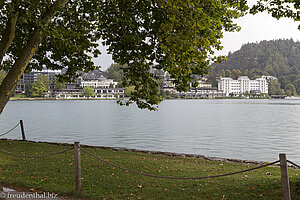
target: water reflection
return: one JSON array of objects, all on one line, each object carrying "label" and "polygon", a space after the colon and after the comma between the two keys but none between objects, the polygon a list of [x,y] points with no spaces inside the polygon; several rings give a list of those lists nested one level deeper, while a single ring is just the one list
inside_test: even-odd
[{"label": "water reflection", "polygon": [[[9,102],[4,112],[0,117],[0,133],[5,132],[21,119],[23,118],[28,139],[34,140],[71,143],[75,141],[79,141],[84,144],[132,148],[183,153],[189,153],[220,157],[254,160],[261,160],[272,161],[277,159],[279,153],[286,152],[289,159],[300,162],[300,151],[299,147],[300,139],[300,100],[168,100],[161,104],[157,113],[138,109],[134,106],[128,107],[120,107],[113,101],[13,101]],[[19,129],[9,134],[9,138],[20,138]]]}]

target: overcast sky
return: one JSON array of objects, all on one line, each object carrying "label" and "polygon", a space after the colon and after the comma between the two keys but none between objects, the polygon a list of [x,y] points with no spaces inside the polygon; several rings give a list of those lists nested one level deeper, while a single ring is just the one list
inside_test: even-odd
[{"label": "overcast sky", "polygon": [[[242,28],[240,32],[229,33],[225,33],[222,42],[224,47],[222,51],[215,53],[218,55],[227,55],[229,51],[234,52],[240,49],[243,44],[257,42],[264,40],[283,39],[288,39],[292,38],[296,41],[300,41],[300,32],[297,28],[300,23],[299,22],[295,22],[291,19],[283,19],[277,20],[266,13],[262,13],[254,15],[247,15],[235,21]],[[113,63],[111,55],[108,55],[105,50],[105,46],[100,48],[102,54],[99,58],[95,59],[95,63],[102,66],[102,70],[105,70]],[[249,0],[248,2],[252,5],[255,0]]]}]

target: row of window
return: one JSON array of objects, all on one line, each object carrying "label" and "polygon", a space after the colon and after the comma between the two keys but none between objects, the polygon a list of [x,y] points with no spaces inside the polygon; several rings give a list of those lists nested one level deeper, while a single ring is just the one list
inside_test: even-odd
[{"label": "row of window", "polygon": [[124,90],[95,90],[96,93],[124,93]]}]

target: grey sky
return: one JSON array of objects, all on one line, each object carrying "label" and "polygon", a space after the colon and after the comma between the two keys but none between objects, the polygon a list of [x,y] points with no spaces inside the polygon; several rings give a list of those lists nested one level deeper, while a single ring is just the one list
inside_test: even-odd
[{"label": "grey sky", "polygon": [[272,17],[266,13],[261,13],[254,15],[248,15],[241,18],[236,21],[238,25],[242,28],[240,32],[229,33],[225,33],[222,42],[224,47],[223,50],[217,53],[219,55],[227,55],[229,51],[234,52],[240,49],[243,44],[250,43],[259,42],[263,40],[284,39],[288,39],[292,38],[296,41],[300,41],[300,32],[297,28],[300,23],[299,22],[295,22],[291,19],[286,18],[278,20]]},{"label": "grey sky", "polygon": [[[295,22],[291,19],[282,19],[278,20],[272,17],[266,13],[261,13],[254,16],[249,14],[235,21],[242,28],[240,32],[229,33],[225,33],[222,42],[224,47],[223,50],[216,53],[218,55],[227,55],[229,51],[234,52],[240,49],[242,45],[248,43],[259,42],[263,40],[284,39],[288,39],[292,38],[296,41],[300,41],[300,32],[297,28],[300,22]],[[99,58],[95,59],[95,63],[102,66],[102,70],[105,70],[113,63],[111,55],[106,54],[105,46],[100,48],[102,54]],[[248,0],[249,4],[253,4],[256,0]]]}]

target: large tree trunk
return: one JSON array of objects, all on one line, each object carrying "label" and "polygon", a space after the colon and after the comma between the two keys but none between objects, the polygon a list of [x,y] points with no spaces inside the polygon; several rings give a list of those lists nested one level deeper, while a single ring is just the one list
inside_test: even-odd
[{"label": "large tree trunk", "polygon": [[[17,85],[18,81],[23,74],[29,62],[38,49],[38,47],[42,40],[43,34],[41,28],[37,27],[34,31],[32,35],[30,37],[27,44],[26,45],[22,50],[18,58],[15,62],[13,66],[3,81],[0,87],[0,116],[2,112],[15,88]],[[50,21],[54,16],[57,9],[64,6],[67,2],[69,0],[59,0],[53,4],[47,11],[43,16],[41,20],[43,23],[43,28],[47,27]]]},{"label": "large tree trunk", "polygon": [[[15,36],[15,32],[16,24],[18,18],[19,8],[19,0],[15,0],[11,2],[14,4],[14,9],[10,16],[9,17],[6,26],[6,28],[2,35],[0,43],[0,65],[3,59],[3,58],[7,51]],[[1,66],[0,68],[1,70]]]}]

